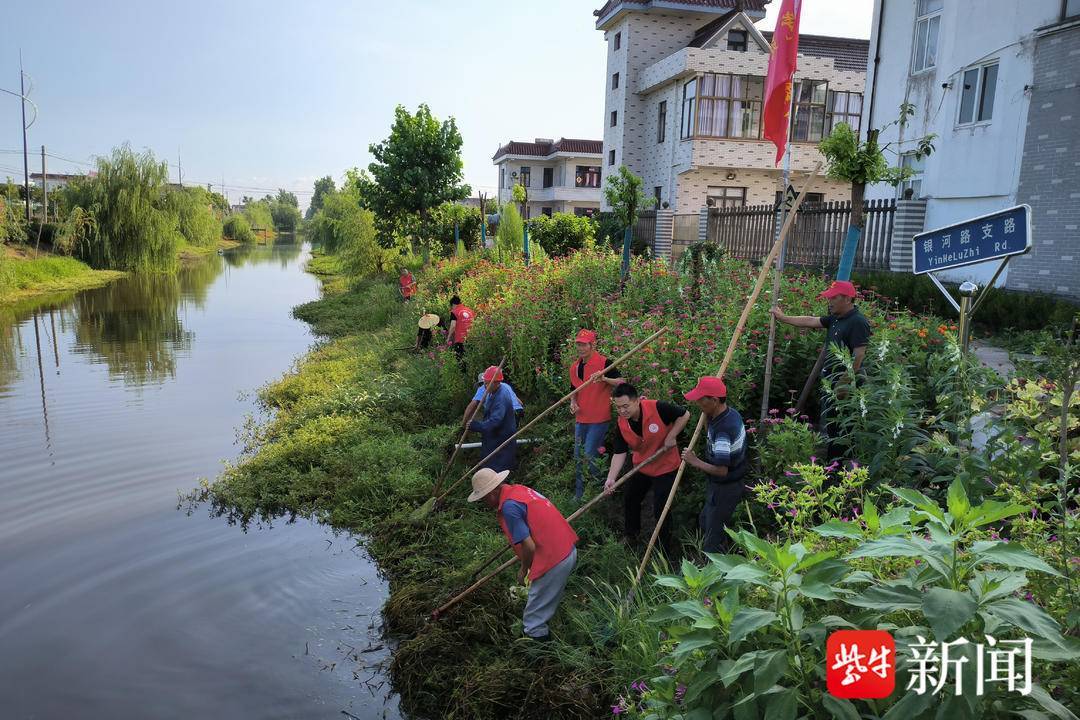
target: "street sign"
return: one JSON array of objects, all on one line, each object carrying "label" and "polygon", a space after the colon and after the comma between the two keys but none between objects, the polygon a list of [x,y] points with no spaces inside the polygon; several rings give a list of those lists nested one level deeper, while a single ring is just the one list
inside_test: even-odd
[{"label": "street sign", "polygon": [[1032,240],[1030,224],[1031,208],[1024,204],[941,228],[917,234],[913,237],[912,258],[914,275],[925,274],[1025,253],[1030,249]]}]

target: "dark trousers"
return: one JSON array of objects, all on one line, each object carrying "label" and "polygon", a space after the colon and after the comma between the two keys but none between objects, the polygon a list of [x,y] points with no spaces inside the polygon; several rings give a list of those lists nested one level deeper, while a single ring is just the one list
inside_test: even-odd
[{"label": "dark trousers", "polygon": [[[624,524],[626,537],[636,538],[641,528],[641,506],[650,489],[653,491],[653,517],[658,521],[675,479],[677,472],[673,471],[656,477],[649,476],[640,471],[624,484]],[[671,516],[661,529],[659,539],[664,546],[668,546],[671,536]]]},{"label": "dark trousers", "polygon": [[464,355],[465,351],[464,343],[453,343],[451,346],[456,356],[458,363],[461,367],[462,371],[464,371],[465,367]]},{"label": "dark trousers", "polygon": [[835,441],[839,430],[836,420],[833,400],[823,388],[819,394],[820,411],[819,416],[819,427],[825,436],[827,445],[826,455],[828,461],[840,459],[843,454],[843,448]]},{"label": "dark trousers", "polygon": [[732,481],[718,482],[710,480],[707,486],[705,504],[699,516],[699,524],[704,535],[703,548],[705,552],[721,553],[727,550],[730,540],[724,528],[730,527],[731,519],[737,506],[745,493],[745,488],[741,479]]}]

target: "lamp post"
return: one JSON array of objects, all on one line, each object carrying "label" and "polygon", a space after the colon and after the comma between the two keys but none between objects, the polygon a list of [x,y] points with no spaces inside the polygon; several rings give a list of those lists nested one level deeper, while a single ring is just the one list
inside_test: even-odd
[{"label": "lamp post", "polygon": [[959,289],[960,299],[960,313],[959,325],[960,341],[962,354],[966,355],[968,351],[971,319],[970,307],[972,298],[978,291],[978,286],[970,281],[966,281],[960,285]]}]

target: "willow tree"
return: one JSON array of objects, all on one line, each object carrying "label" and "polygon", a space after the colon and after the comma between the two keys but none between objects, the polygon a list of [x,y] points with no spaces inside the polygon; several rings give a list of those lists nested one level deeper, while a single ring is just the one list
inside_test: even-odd
[{"label": "willow tree", "polygon": [[73,208],[80,208],[93,219],[92,232],[74,250],[93,267],[131,271],[167,271],[175,268],[177,250],[180,240],[177,212],[167,197],[168,173],[166,162],[156,162],[152,152],[136,153],[126,145],[113,150],[110,157],[97,159],[97,175],[73,182],[65,191],[67,203]]}]

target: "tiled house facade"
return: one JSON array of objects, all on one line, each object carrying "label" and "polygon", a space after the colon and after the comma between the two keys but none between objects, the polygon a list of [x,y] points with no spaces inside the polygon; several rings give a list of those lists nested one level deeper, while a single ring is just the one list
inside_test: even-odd
[{"label": "tiled house facade", "polygon": [[[775,164],[775,146],[761,138],[761,100],[768,63],[769,35],[760,33],[752,24],[764,16],[764,0],[744,0],[737,9],[735,0],[612,0],[597,12],[597,28],[604,32],[607,48],[604,167],[609,172],[623,164],[643,179],[646,191],[678,213],[695,213],[710,200],[717,206],[772,203],[781,187],[781,171]],[[803,35],[795,81],[813,81],[799,87],[808,102],[796,109],[791,167],[796,171],[810,171],[822,157],[815,146],[835,120],[859,124],[868,41]],[[822,200],[848,199],[849,186],[823,179],[816,186]]]},{"label": "tiled house facade", "polygon": [[498,173],[498,201],[500,205],[512,201],[514,185],[524,185],[528,197],[526,217],[535,217],[541,214],[568,213],[591,216],[600,209],[603,176],[602,155],[602,143],[597,140],[535,138],[533,142],[511,141],[500,147],[492,158]]}]

